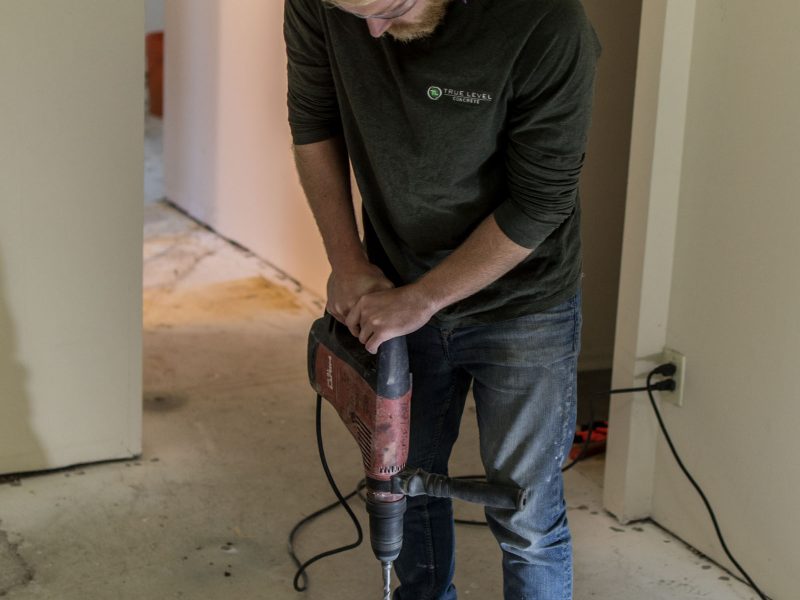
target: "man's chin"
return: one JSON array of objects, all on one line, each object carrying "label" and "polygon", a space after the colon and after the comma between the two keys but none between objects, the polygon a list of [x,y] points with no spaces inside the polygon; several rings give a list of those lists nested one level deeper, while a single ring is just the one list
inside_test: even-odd
[{"label": "man's chin", "polygon": [[396,41],[405,43],[429,37],[435,30],[437,26],[421,28],[419,27],[399,26],[394,25],[387,30],[388,34]]},{"label": "man's chin", "polygon": [[410,24],[400,23],[393,24],[387,31],[390,36],[397,41],[402,42],[409,42],[425,38],[430,37],[443,21],[448,7],[452,0],[429,0],[426,11],[421,17],[419,22]]}]

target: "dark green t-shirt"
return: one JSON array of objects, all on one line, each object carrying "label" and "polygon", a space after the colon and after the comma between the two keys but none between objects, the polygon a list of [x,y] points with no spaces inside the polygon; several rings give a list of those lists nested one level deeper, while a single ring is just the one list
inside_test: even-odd
[{"label": "dark green t-shirt", "polygon": [[363,20],[316,0],[285,0],[285,36],[288,58],[289,120],[295,145],[308,144],[343,134],[363,201],[367,255],[397,286],[415,281],[450,254],[491,213],[510,240],[533,250],[530,256],[504,276],[473,295],[440,311],[433,320],[447,326],[487,323],[545,310],[575,293],[581,278],[578,182],[584,158],[599,42],[578,0],[453,0],[441,26],[428,38],[407,43],[397,42],[387,35],[374,40]]}]

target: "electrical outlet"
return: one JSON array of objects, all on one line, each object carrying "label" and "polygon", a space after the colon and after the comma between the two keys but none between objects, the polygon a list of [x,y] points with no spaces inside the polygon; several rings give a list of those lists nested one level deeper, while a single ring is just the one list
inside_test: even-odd
[{"label": "electrical outlet", "polygon": [[676,386],[674,391],[661,392],[661,398],[678,406],[683,406],[683,399],[686,364],[686,357],[678,351],[669,348],[665,348],[663,354],[663,363],[673,363],[676,367],[676,371],[673,377]]}]

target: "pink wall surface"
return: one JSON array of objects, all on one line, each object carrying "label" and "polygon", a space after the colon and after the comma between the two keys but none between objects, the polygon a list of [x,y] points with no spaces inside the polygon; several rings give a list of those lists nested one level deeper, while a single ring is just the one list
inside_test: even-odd
[{"label": "pink wall surface", "polygon": [[258,0],[174,0],[165,6],[166,39],[164,149],[166,197],[225,236],[237,241],[322,296],[329,269],[320,237],[294,171],[286,107],[286,59],[282,33],[283,3]]}]

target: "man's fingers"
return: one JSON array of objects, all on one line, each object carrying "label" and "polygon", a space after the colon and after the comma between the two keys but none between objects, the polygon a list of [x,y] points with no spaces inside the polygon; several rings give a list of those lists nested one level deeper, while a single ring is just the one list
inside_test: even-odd
[{"label": "man's fingers", "polygon": [[359,325],[361,310],[360,302],[357,302],[349,312],[345,321],[346,324],[350,332],[354,337],[358,337],[360,334],[360,325]]},{"label": "man's fingers", "polygon": [[347,325],[347,320],[350,313],[353,309],[354,305],[341,302],[333,302],[329,299],[325,310],[330,313],[335,319],[343,324]]},{"label": "man's fingers", "polygon": [[376,354],[378,348],[380,344],[379,340],[381,336],[377,333],[373,333],[367,340],[364,344],[366,350],[372,354]]},{"label": "man's fingers", "polygon": [[325,310],[338,321],[343,321],[343,320],[340,314],[335,309],[332,305],[328,304]]},{"label": "man's fingers", "polygon": [[381,342],[373,341],[377,339],[377,336],[373,336],[373,339],[369,341],[365,347],[368,352],[372,354],[376,354]]},{"label": "man's fingers", "polygon": [[358,334],[359,341],[366,346],[367,342],[371,336],[375,333],[373,329],[368,325],[362,325]]},{"label": "man's fingers", "polygon": [[381,334],[375,333],[369,338],[365,347],[370,354],[376,354],[381,344],[391,338],[392,336],[386,332],[379,333]]},{"label": "man's fingers", "polygon": [[369,282],[363,293],[367,295],[379,292],[390,290],[395,288],[394,284],[388,279],[384,277],[378,278],[372,278]]},{"label": "man's fingers", "polygon": [[388,323],[373,323],[364,323],[362,326],[362,332],[359,338],[364,345],[366,350],[372,354],[376,354],[381,344],[395,336],[393,327]]}]

